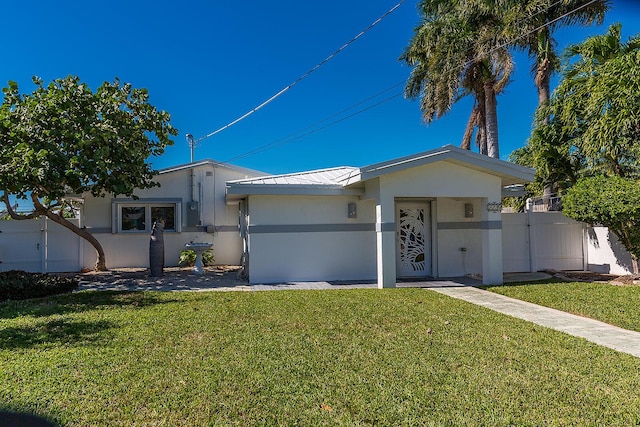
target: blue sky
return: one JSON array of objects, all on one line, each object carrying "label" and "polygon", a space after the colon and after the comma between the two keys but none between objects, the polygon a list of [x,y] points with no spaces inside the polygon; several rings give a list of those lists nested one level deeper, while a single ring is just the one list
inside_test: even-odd
[{"label": "blue sky", "polygon": [[[47,81],[73,73],[94,88],[102,82],[117,77],[138,87],[148,87],[152,104],[172,114],[172,124],[181,132],[162,157],[151,159],[156,169],[186,163],[191,159],[184,135],[190,133],[199,139],[244,114],[291,83],[395,5],[399,0],[350,0],[250,2],[199,0],[181,2],[158,0],[100,2],[25,0],[3,5],[4,59],[0,72],[0,85],[11,79],[18,82],[22,91],[32,91],[31,76],[37,75]],[[199,144],[195,152],[195,160],[211,158],[274,174],[344,165],[361,166],[450,144],[459,145],[471,107],[470,100],[458,103],[447,116],[425,127],[417,103],[398,96],[364,112],[295,141],[281,139],[405,81],[411,69],[397,61],[419,21],[415,0],[407,0],[399,9],[317,71],[252,116]],[[511,84],[498,99],[501,158],[506,159],[514,149],[526,144],[537,99],[527,56],[519,53]],[[605,32],[609,23],[622,22],[624,39],[640,32],[640,0],[614,0],[605,25],[558,32],[559,48]],[[403,92],[401,85],[320,126]],[[244,154],[276,142],[273,148],[248,156]]]}]

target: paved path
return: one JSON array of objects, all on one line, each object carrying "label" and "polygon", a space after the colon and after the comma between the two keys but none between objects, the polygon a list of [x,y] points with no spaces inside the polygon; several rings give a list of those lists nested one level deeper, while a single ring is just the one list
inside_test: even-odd
[{"label": "paved path", "polygon": [[539,325],[567,333],[574,336],[581,337],[597,344],[638,357],[640,357],[640,333],[623,329],[609,324],[592,319],[541,306],[501,295],[452,281],[425,283],[429,289],[451,297],[463,300],[514,317],[526,320]]}]

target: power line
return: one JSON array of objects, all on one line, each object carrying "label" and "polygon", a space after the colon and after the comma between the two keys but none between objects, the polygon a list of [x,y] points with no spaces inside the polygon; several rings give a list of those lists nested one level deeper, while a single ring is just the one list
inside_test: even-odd
[{"label": "power line", "polygon": [[[315,124],[276,140],[231,158],[225,161],[216,163],[216,164],[229,163],[279,146],[287,144],[298,140],[321,131],[332,126],[377,107],[402,95],[402,92],[398,92],[373,104],[366,107],[346,116],[342,117],[323,126],[314,129]],[[352,106],[340,112],[329,117],[334,117],[352,108]],[[321,123],[327,120],[327,118],[315,123]],[[369,100],[378,96],[379,94],[369,98]],[[307,133],[303,131],[308,130]],[[364,101],[359,104],[365,103]],[[385,90],[389,91],[390,89]]]},{"label": "power line", "polygon": [[[399,92],[380,101],[339,119],[318,128],[312,129],[317,125],[325,122],[350,110],[382,95],[405,83],[405,81],[401,81],[391,86],[376,94],[354,104],[342,110],[290,134],[224,161],[216,162],[215,165],[227,163],[253,155],[281,145],[293,142],[320,131],[372,109],[377,107],[402,95],[403,93]],[[495,47],[489,51],[490,53],[505,47],[515,41],[525,37],[564,18],[597,1],[593,0],[576,8],[524,34],[514,38],[511,41]],[[518,21],[524,22],[543,12],[539,11],[529,16]],[[471,64],[474,61],[470,60],[464,64],[455,67],[461,69]],[[562,1],[560,0],[545,9],[548,10]],[[395,6],[399,6],[402,2]]]},{"label": "power line", "polygon": [[260,104],[241,116],[218,129],[194,141],[192,137],[191,138],[187,137],[191,146],[218,133],[232,126],[256,112],[282,95],[332,59],[349,46],[369,31],[403,4],[407,0],[402,0],[384,14],[355,36],[335,51],[284,88]]}]

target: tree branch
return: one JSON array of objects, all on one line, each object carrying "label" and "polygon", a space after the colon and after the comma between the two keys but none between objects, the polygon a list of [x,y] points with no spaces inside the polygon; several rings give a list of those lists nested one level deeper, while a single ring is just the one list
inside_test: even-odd
[{"label": "tree branch", "polygon": [[2,196],[2,200],[5,204],[8,213],[11,218],[15,220],[22,220],[33,219],[38,218],[41,214],[36,211],[29,214],[18,214],[13,208],[10,203],[9,194],[5,191]]}]

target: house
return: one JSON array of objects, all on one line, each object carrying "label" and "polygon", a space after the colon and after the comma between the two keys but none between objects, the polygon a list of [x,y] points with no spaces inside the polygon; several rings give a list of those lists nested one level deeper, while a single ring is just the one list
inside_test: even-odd
[{"label": "house", "polygon": [[428,277],[452,277],[473,274],[481,275],[485,284],[502,283],[503,272],[501,200],[503,187],[533,181],[534,170],[448,145],[437,149],[364,167],[342,167],[274,176],[252,177],[226,182],[226,201],[229,206],[238,206],[240,213],[240,229],[245,249],[250,283],[262,283],[296,281],[375,280],[379,287],[394,287],[398,279]]},{"label": "house", "polygon": [[[149,243],[151,228],[156,217],[160,215],[166,219],[164,238],[165,246],[165,266],[177,266],[180,253],[186,243],[194,241],[213,243],[215,263],[238,265],[243,252],[242,241],[238,232],[238,209],[225,203],[225,182],[265,175],[264,173],[211,160],[205,160],[161,170],[154,179],[161,186],[134,192],[138,199],[121,197],[94,197],[89,193],[81,195],[82,205],[80,222],[101,244],[105,251],[108,268],[125,267],[147,267],[149,263]],[[94,265],[97,256],[93,247],[84,241],[81,256],[81,265],[90,268]]]}]

